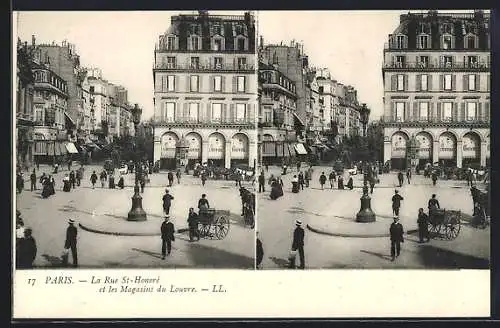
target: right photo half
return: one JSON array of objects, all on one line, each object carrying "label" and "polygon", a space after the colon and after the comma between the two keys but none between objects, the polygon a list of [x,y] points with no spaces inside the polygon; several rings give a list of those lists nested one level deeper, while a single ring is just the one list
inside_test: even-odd
[{"label": "right photo half", "polygon": [[490,79],[491,63],[490,40],[490,12],[483,10],[417,10],[413,11],[259,11],[258,16],[258,132],[257,269],[490,269]]}]

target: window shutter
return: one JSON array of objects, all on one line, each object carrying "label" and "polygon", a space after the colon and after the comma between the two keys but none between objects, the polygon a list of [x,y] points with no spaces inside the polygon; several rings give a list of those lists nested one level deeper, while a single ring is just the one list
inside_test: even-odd
[{"label": "window shutter", "polygon": [[232,88],[233,86],[232,91],[233,93],[237,93],[237,76],[233,76],[232,81],[232,85],[233,83]]},{"label": "window shutter", "polygon": [[391,78],[391,91],[396,91],[397,89],[397,77],[396,75],[392,75]]},{"label": "window shutter", "polygon": [[461,115],[464,121],[465,120],[467,119],[466,114],[466,102],[462,102],[461,105]]},{"label": "window shutter", "polygon": [[178,103],[174,103],[174,117],[176,121],[180,121],[181,119],[181,111],[179,107],[179,104]]},{"label": "window shutter", "polygon": [[484,118],[480,118],[483,119],[485,121],[489,121],[490,119],[490,102],[488,101],[485,102],[484,114]]},{"label": "window shutter", "polygon": [[204,75],[198,75],[198,92],[201,92],[205,91],[203,89],[203,79]]},{"label": "window shutter", "polygon": [[[211,121],[211,113],[212,105],[211,103],[207,103],[206,105],[206,109],[207,110],[203,111],[203,103],[200,103],[200,113],[202,113],[200,118],[201,120],[205,120],[206,122]],[[204,118],[202,117],[205,116]]]},{"label": "window shutter", "polygon": [[178,86],[179,82],[179,76],[175,75],[174,78],[174,88],[175,92],[178,92],[179,90]]},{"label": "window shutter", "polygon": [[463,91],[467,91],[469,90],[468,85],[468,76],[466,73],[463,77]]},{"label": "window shutter", "polygon": [[421,84],[422,78],[420,74],[417,74],[416,77],[416,91],[421,91]]},{"label": "window shutter", "polygon": [[439,81],[440,91],[444,91],[444,75],[440,74],[442,75],[439,75]]},{"label": "window shutter", "polygon": [[224,122],[228,122],[229,120],[229,115],[227,107],[227,104],[224,103],[222,106],[223,107],[222,110],[221,117]]},{"label": "window shutter", "polygon": [[221,92],[224,93],[225,91],[225,81],[226,77],[225,76],[221,76]]},{"label": "window shutter", "polygon": [[234,122],[235,118],[235,104],[233,103],[231,104],[230,105],[230,111],[229,120],[230,122]]},{"label": "window shutter", "polygon": [[438,102],[437,105],[436,120],[438,121],[442,119],[441,111],[442,103]]},{"label": "window shutter", "polygon": [[418,110],[418,107],[419,103],[415,101],[414,103],[413,101],[413,120],[415,120],[420,117]]},{"label": "window shutter", "polygon": [[454,102],[453,104],[452,111],[452,120],[454,121],[458,121],[458,103]]},{"label": "window shutter", "polygon": [[407,121],[409,116],[409,112],[410,108],[409,107],[409,102],[404,102],[404,108],[403,117],[403,121]]},{"label": "window shutter", "polygon": [[476,74],[475,79],[475,89],[476,91],[480,91],[480,74]]},{"label": "window shutter", "polygon": [[456,75],[454,74],[452,74],[451,81],[452,90],[455,91],[456,89]]},{"label": "window shutter", "polygon": [[175,49],[178,50],[179,48],[179,37],[176,36],[175,39]]},{"label": "window shutter", "polygon": [[188,103],[184,103],[183,106],[182,118],[183,120],[187,120],[188,116],[189,116],[188,113]]},{"label": "window shutter", "polygon": [[408,83],[408,75],[405,74],[404,77],[404,90],[407,91],[408,91],[408,86],[409,88]]},{"label": "window shutter", "polygon": [[250,85],[248,76],[244,76],[244,87],[245,93],[249,93],[249,85]]},{"label": "window shutter", "polygon": [[428,108],[428,120],[429,120],[433,121],[436,116],[434,103],[433,102],[429,102]]},{"label": "window shutter", "polygon": [[390,120],[395,121],[396,119],[396,107],[395,109],[396,104],[397,103],[393,102],[391,104],[391,115]]},{"label": "window shutter", "polygon": [[404,36],[403,40],[404,38],[404,48],[407,49],[408,47],[408,37],[406,36]]},{"label": "window shutter", "polygon": [[391,67],[395,67],[395,56],[391,56]]},{"label": "window shutter", "polygon": [[479,102],[478,105],[478,112],[476,118],[476,120],[481,120],[483,118],[484,112],[483,114],[482,102]]},{"label": "window shutter", "polygon": [[433,75],[428,74],[427,77],[427,90],[429,91],[433,91]]},{"label": "window shutter", "polygon": [[189,75],[184,76],[186,77],[186,92],[191,92],[190,84],[191,76]]}]

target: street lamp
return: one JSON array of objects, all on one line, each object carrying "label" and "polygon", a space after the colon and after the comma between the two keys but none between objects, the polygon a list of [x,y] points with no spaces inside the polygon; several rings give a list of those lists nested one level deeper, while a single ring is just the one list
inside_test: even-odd
[{"label": "street lamp", "polygon": [[180,139],[177,141],[176,146],[176,152],[177,162],[180,167],[186,167],[187,163],[187,155],[189,147],[189,143],[187,139],[186,139],[183,134]]},{"label": "street lamp", "polygon": [[417,157],[416,155],[417,151],[416,151],[418,146],[417,144],[418,142],[415,137],[415,135],[412,135],[408,143],[407,168],[411,168],[416,169],[417,162],[416,164]]},{"label": "street lamp", "polygon": [[137,147],[137,127],[140,122],[140,118],[142,113],[142,109],[136,103],[132,111],[132,116],[134,125],[136,142],[134,147],[135,153],[135,179],[134,194],[132,198],[132,206],[130,212],[129,210],[127,221],[143,221],[147,220],[147,216],[145,212],[142,207],[142,198],[139,192],[139,178],[142,173],[142,166],[140,165],[139,154]]}]

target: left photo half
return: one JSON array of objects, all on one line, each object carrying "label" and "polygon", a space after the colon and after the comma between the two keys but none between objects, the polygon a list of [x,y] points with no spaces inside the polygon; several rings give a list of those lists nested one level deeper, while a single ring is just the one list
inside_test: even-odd
[{"label": "left photo half", "polygon": [[255,269],[255,187],[257,152],[256,112],[257,104],[256,25],[254,12],[233,11],[139,12],[18,12],[14,13],[13,66],[13,165],[15,169],[13,210],[16,214],[16,229],[13,241],[16,269],[80,268]]}]

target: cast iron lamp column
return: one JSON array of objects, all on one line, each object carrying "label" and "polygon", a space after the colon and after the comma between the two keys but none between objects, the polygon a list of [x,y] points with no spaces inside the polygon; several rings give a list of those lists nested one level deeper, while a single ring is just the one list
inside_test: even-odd
[{"label": "cast iron lamp column", "polygon": [[368,194],[368,188],[367,183],[365,180],[363,187],[363,194],[361,198],[360,197],[361,203],[361,207],[359,212],[357,213],[356,218],[356,222],[364,223],[375,222],[376,220],[375,213],[372,211],[371,206],[371,199],[369,195]]},{"label": "cast iron lamp column", "polygon": [[142,207],[142,198],[140,195],[139,181],[140,173],[142,173],[142,169],[139,169],[139,164],[137,146],[137,127],[140,121],[140,118],[142,111],[138,106],[136,103],[132,110],[133,120],[135,132],[136,144],[134,148],[135,152],[135,179],[134,194],[131,199],[132,199],[132,206],[130,212],[129,210],[127,221],[146,221],[147,217],[146,213]]}]

